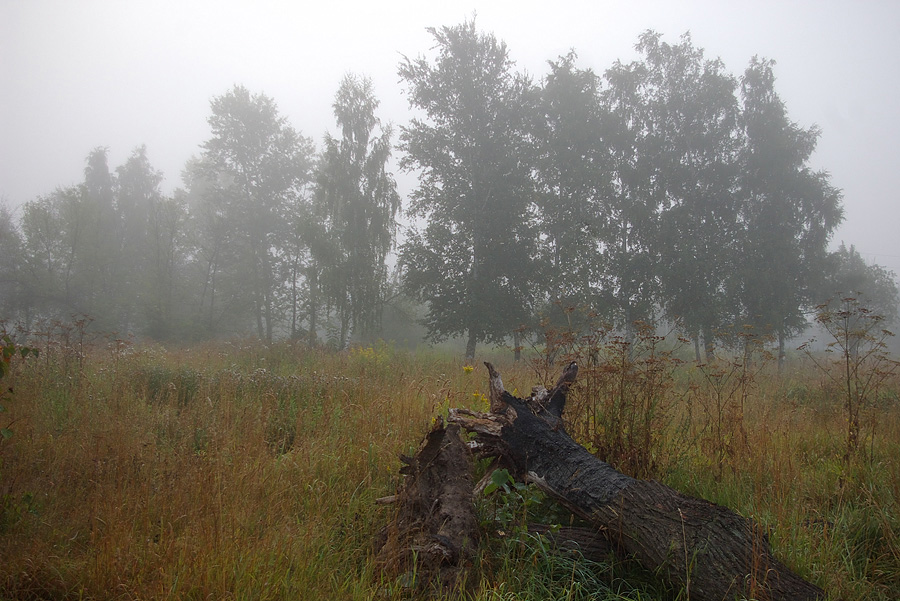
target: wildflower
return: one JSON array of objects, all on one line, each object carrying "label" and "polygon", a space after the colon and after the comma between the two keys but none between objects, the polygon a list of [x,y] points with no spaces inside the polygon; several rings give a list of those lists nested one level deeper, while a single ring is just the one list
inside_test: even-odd
[{"label": "wildflower", "polygon": [[463,371],[467,374],[472,373],[474,368],[470,365],[464,365],[463,367]]}]

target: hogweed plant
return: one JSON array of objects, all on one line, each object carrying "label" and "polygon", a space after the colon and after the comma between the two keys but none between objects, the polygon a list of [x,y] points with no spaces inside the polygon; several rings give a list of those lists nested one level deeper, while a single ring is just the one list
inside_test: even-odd
[{"label": "hogweed plant", "polygon": [[757,386],[757,377],[774,360],[774,355],[766,346],[772,342],[771,337],[757,335],[748,325],[736,338],[743,352],[730,357],[720,357],[708,363],[695,366],[691,371],[696,375],[690,387],[690,392],[702,411],[700,418],[702,425],[697,437],[705,455],[713,458],[716,482],[721,480],[726,464],[731,463],[733,468],[741,449],[750,450],[747,431],[745,427],[745,417],[747,402]]},{"label": "hogweed plant", "polygon": [[815,320],[831,338],[824,348],[825,357],[813,351],[813,339],[799,347],[828,380],[840,391],[846,424],[846,442],[844,460],[849,460],[859,452],[862,435],[861,411],[875,402],[887,383],[900,374],[900,362],[892,358],[886,344],[894,334],[883,327],[883,317],[863,305],[856,297],[845,297],[836,303],[830,302],[818,306]]},{"label": "hogweed plant", "polygon": [[560,328],[545,327],[531,363],[533,371],[545,382],[549,382],[551,374],[559,369],[553,366],[575,360],[579,363],[579,378],[570,393],[566,412],[567,430],[597,456],[625,473],[639,478],[656,477],[667,468],[663,465],[678,454],[665,446],[672,442],[672,426],[675,420],[674,409],[680,399],[675,384],[675,372],[681,364],[676,352],[687,342],[668,334],[660,335],[652,324],[639,321],[634,323],[627,334],[614,332],[611,327],[599,321],[593,313],[578,315],[577,326],[572,326],[576,309],[566,309],[565,313],[569,326]]}]

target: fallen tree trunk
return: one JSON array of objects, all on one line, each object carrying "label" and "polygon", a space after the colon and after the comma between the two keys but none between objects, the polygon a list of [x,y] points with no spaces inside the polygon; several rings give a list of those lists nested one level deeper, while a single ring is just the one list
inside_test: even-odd
[{"label": "fallen tree trunk", "polygon": [[561,419],[568,389],[577,374],[577,364],[569,364],[553,391],[541,391],[528,399],[516,398],[504,390],[499,373],[487,362],[491,385],[491,414],[452,408],[449,421],[477,434],[473,446],[483,455],[496,457],[520,479],[533,482],[573,512],[604,532],[619,553],[636,558],[643,566],[685,589],[686,597],[697,601],[719,601],[742,596],[773,601],[824,599],[825,592],[795,574],[774,557],[764,533],[757,524],[723,507],[704,500],[686,496],[658,482],[637,480],[621,473],[592,455],[564,432]]}]

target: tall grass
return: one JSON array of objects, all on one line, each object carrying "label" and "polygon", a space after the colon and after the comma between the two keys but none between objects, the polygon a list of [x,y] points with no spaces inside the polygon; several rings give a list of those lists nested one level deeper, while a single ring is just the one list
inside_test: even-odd
[{"label": "tall grass", "polygon": [[[381,344],[337,354],[298,346],[237,341],[181,349],[137,348],[117,340],[85,342],[72,334],[65,344],[47,338],[40,357],[13,365],[15,396],[4,400],[3,424],[14,432],[0,447],[0,599],[386,599],[410,596],[401,583],[384,581],[374,570],[370,545],[392,510],[374,505],[374,499],[395,492],[400,453],[412,453],[436,415],[455,405],[486,409],[484,370],[469,371],[455,358],[433,353],[412,355]],[[597,380],[582,379],[569,415],[576,436],[587,445],[607,444],[604,410],[621,412],[621,440],[637,449],[647,423],[653,455],[638,457],[612,449],[608,457],[689,493],[729,506],[766,526],[777,555],[796,571],[843,599],[900,599],[900,412],[895,381],[861,419],[870,434],[868,451],[846,460],[841,399],[831,397],[816,370],[798,360],[786,374],[755,367],[753,385],[735,390],[685,364],[661,371],[655,363],[631,365],[620,355],[619,369],[597,356]],[[553,557],[536,538],[499,542],[484,538],[470,599],[676,599],[684,592],[668,591],[629,566]],[[496,358],[508,389],[522,394],[536,383],[533,369]],[[713,428],[715,400],[738,401]],[[628,398],[644,402],[635,410]]]}]

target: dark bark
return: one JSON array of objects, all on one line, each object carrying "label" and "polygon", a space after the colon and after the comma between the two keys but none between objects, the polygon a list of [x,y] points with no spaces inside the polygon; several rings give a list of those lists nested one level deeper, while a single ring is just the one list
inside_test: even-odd
[{"label": "dark bark", "polygon": [[774,557],[762,529],[752,521],[705,500],[688,497],[658,482],[637,480],[621,473],[595,457],[569,437],[562,427],[561,417],[565,404],[565,395],[577,372],[577,365],[570,364],[554,389],[537,399],[519,399],[504,391],[493,390],[497,383],[503,387],[498,373],[490,366],[492,397],[497,394],[497,412],[481,414],[464,410],[451,410],[450,421],[477,433],[476,442],[482,454],[500,457],[518,478],[535,483],[574,513],[604,531],[619,553],[636,558],[643,566],[685,589],[686,596],[696,601],[718,601],[742,595],[772,601],[824,599],[824,592],[793,573]]},{"label": "dark bark", "polygon": [[544,524],[528,524],[528,532],[542,535],[547,541],[551,550],[558,553],[576,553],[589,560],[598,563],[609,561],[615,554],[615,548],[603,532],[599,532],[596,528],[571,526],[552,527]]},{"label": "dark bark", "polygon": [[415,583],[409,583],[419,588],[430,586],[445,589],[463,588],[476,541],[477,525],[472,499],[471,454],[459,434],[459,427],[455,425],[444,427],[441,419],[426,437],[415,457],[400,457],[405,464],[401,471],[407,477],[395,500],[398,507],[396,516],[386,528],[380,541],[376,542],[377,562],[387,576],[396,577],[406,574],[415,575]]},{"label": "dark bark", "polygon": [[468,335],[465,354],[465,358],[468,362],[474,359],[477,341],[477,337],[474,328],[470,327],[468,331]]}]

